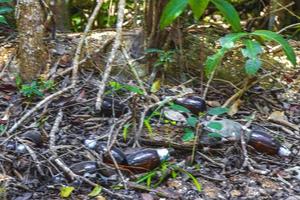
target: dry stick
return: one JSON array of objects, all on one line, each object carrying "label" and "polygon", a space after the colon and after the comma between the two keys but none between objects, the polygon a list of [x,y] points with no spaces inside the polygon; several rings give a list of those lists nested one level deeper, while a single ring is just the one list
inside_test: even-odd
[{"label": "dry stick", "polygon": [[121,42],[122,32],[122,27],[124,19],[124,12],[126,0],[120,0],[118,6],[117,24],[116,27],[116,36],[110,55],[106,64],[102,80],[99,86],[99,90],[97,94],[96,104],[95,106],[97,110],[100,110],[102,105],[103,100],[103,96],[105,88],[106,83],[110,75],[110,73],[112,69],[112,62],[114,61],[116,52],[119,47]]},{"label": "dry stick", "polygon": [[[243,128],[243,131],[241,133],[241,145],[244,158],[243,167],[248,167],[248,169],[252,172],[264,175],[270,172],[267,170],[262,170],[254,169],[249,160],[250,160],[249,156],[248,155],[247,148],[247,144],[245,140],[245,135],[246,133],[250,133],[250,130],[248,128],[251,124],[254,118],[253,116],[253,119],[249,120],[242,128]],[[256,113],[252,114],[255,116]]]},{"label": "dry stick", "polygon": [[36,167],[38,171],[41,174],[39,175],[45,176],[45,174],[42,169],[40,165],[41,165],[41,163],[38,159],[36,154],[27,144],[23,143],[23,141],[19,138],[17,138],[19,142],[20,141],[23,144],[30,155],[35,163],[36,163]]},{"label": "dry stick", "polygon": [[81,50],[83,46],[85,39],[86,38],[88,33],[92,26],[94,21],[100,10],[101,6],[103,2],[103,0],[97,0],[97,4],[93,11],[93,12],[89,19],[86,27],[85,28],[84,32],[78,45],[75,53],[75,57],[73,63],[72,81],[72,86],[75,87],[78,77],[79,60],[80,58]]},{"label": "dry stick", "polygon": [[195,156],[195,152],[196,152],[200,136],[201,136],[201,130],[202,126],[201,128],[201,123],[198,122],[196,125],[196,134],[193,144],[192,154],[191,159],[191,163],[194,163]]},{"label": "dry stick", "polygon": [[54,150],[51,148],[55,146],[55,135],[57,131],[59,128],[60,122],[62,121],[63,115],[62,109],[60,109],[56,117],[55,121],[51,130],[49,134],[49,140],[50,138],[49,142],[50,150]]},{"label": "dry stick", "polygon": [[40,109],[41,109],[42,106],[48,102],[61,95],[67,91],[73,88],[71,87],[73,86],[69,86],[53,94],[48,96],[37,104],[36,106],[31,109],[26,113],[7,131],[7,135],[9,135],[15,131],[26,119],[34,115],[32,114],[34,113]]},{"label": "dry stick", "polygon": [[134,63],[130,57],[129,56],[126,49],[122,46],[121,51],[122,49],[122,52],[128,63],[128,64],[136,79],[137,80],[140,87],[143,91],[145,95],[148,95],[143,83],[138,74],[135,68]]},{"label": "dry stick", "polygon": [[202,99],[203,97],[203,100],[205,100],[208,92],[209,86],[210,88],[210,83],[212,82],[214,75],[214,74],[216,70],[216,67],[213,72],[211,74],[207,83],[206,87],[204,91],[203,95]]},{"label": "dry stick", "polygon": [[226,166],[222,163],[216,161],[212,159],[205,154],[200,152],[201,151],[197,151],[197,154],[201,156],[203,158],[207,160],[213,164],[218,166],[222,168],[223,170],[225,167]]},{"label": "dry stick", "polygon": [[108,135],[109,135],[107,146],[107,151],[109,154],[110,158],[111,158],[116,169],[119,175],[120,176],[123,183],[125,189],[127,190],[128,188],[126,179],[124,177],[123,173],[122,173],[118,164],[116,160],[112,154],[111,151],[112,146],[113,146],[116,141],[117,137],[117,133],[118,134],[120,130],[127,121],[131,118],[131,114],[129,113],[124,116],[124,119],[123,119],[118,122],[119,124],[119,126],[117,130],[116,130],[114,135],[113,135],[115,127],[115,122],[112,126],[110,131]]},{"label": "dry stick", "polygon": [[75,87],[78,77],[79,59],[83,44],[88,32],[90,29],[92,24],[95,19],[95,17],[99,11],[103,1],[99,0],[98,0],[95,8],[91,16],[88,21],[88,25],[87,25],[79,43],[76,49],[75,58],[74,56],[73,66],[72,81],[71,85],[57,92],[50,95],[41,101],[34,107],[31,109],[20,119],[7,131],[7,135],[9,135],[15,131],[26,119],[32,116],[37,111],[45,104],[49,102],[55,98],[72,89]]}]

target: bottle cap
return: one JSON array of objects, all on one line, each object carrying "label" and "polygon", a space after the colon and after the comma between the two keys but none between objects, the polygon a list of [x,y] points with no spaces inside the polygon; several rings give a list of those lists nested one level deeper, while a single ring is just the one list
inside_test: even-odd
[{"label": "bottle cap", "polygon": [[167,160],[169,157],[169,153],[168,149],[158,149],[156,150],[158,155],[159,155],[160,161]]},{"label": "bottle cap", "polygon": [[282,157],[287,157],[291,155],[291,152],[287,147],[281,146],[278,151],[278,155]]}]

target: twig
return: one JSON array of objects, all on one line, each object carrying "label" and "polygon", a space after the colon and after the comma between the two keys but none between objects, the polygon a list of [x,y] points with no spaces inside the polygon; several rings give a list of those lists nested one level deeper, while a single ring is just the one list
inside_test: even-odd
[{"label": "twig", "polygon": [[114,61],[116,52],[119,47],[121,42],[122,32],[122,27],[124,19],[124,12],[126,0],[120,0],[118,6],[117,24],[116,27],[116,37],[114,41],[110,55],[107,62],[105,66],[104,75],[103,73],[101,84],[100,82],[99,89],[97,95],[96,103],[95,108],[96,106],[96,110],[101,110],[101,108],[103,100],[103,96],[105,88],[106,83],[110,75],[110,73],[112,69],[112,62]]},{"label": "twig", "polygon": [[55,121],[51,130],[49,134],[49,138],[50,138],[49,142],[50,150],[53,150],[53,148],[55,145],[55,135],[59,128],[59,126],[61,122],[63,117],[63,113],[61,109],[60,109],[56,117]]},{"label": "twig", "polygon": [[136,69],[134,65],[134,63],[130,57],[129,56],[126,49],[122,46],[122,48],[121,49],[123,54],[127,61],[129,66],[135,77],[139,85],[139,86],[143,91],[145,95],[148,95],[143,83],[139,76],[139,74],[138,74]]},{"label": "twig", "polygon": [[42,106],[55,98],[72,89],[72,86],[67,86],[69,87],[64,88],[61,90],[48,96],[37,104],[36,106],[31,109],[26,113],[7,131],[7,135],[9,135],[13,133],[27,118],[32,117],[34,113],[40,109],[41,109]]},{"label": "twig", "polygon": [[37,156],[33,150],[19,138],[16,139],[21,142],[25,147],[29,154],[32,158],[35,163],[36,163],[36,167],[38,171],[41,174],[39,175],[45,176],[45,174],[42,169],[40,165],[41,165],[41,163],[38,159]]},{"label": "twig", "polygon": [[225,167],[226,166],[222,163],[217,162],[210,158],[206,155],[198,151],[197,150],[197,154],[201,156],[203,158],[207,160],[213,164],[218,166],[222,168],[223,170]]},{"label": "twig", "polygon": [[[250,162],[249,155],[248,157],[247,147],[246,149],[247,144],[245,140],[245,135],[247,132],[248,134],[250,130],[248,128],[251,124],[254,117],[252,119],[247,122],[245,126],[243,126],[243,131],[241,132],[241,136],[240,141],[241,139],[241,144],[244,160],[243,165],[241,166],[245,167],[249,167],[247,168],[252,172],[264,175],[269,173],[269,170],[262,170],[254,169]],[[254,114],[255,116],[255,113]]]},{"label": "twig", "polygon": [[203,95],[202,99],[203,97],[203,100],[205,100],[207,95],[210,84],[213,79],[215,71],[216,71],[216,67],[213,72],[211,74],[207,83],[206,87],[204,91]]},{"label": "twig", "polygon": [[196,135],[194,141],[192,152],[191,163],[194,163],[195,155],[197,148],[198,145],[197,144],[199,143],[199,139],[201,135],[201,129],[202,131],[201,123],[198,122],[196,125]]}]

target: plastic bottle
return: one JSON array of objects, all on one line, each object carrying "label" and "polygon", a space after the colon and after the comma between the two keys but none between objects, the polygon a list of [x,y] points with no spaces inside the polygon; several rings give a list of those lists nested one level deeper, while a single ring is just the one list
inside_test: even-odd
[{"label": "plastic bottle", "polygon": [[[290,156],[291,152],[289,149],[282,145],[273,137],[267,133],[263,131],[246,129],[239,123],[232,120],[225,119],[221,120],[215,120],[211,121],[203,122],[205,134],[202,135],[200,139],[200,144],[205,145],[211,146],[215,145],[220,144],[220,141],[239,141],[243,131],[246,131],[245,139],[248,145],[249,145],[256,149],[257,151],[271,155],[278,155],[283,157]],[[211,139],[208,137],[210,133],[217,133],[222,138],[213,138]]]},{"label": "plastic bottle", "polygon": [[[113,164],[113,162],[107,152],[107,143],[105,142],[100,142],[97,144],[96,151],[103,154],[103,161],[104,163]],[[112,155],[115,159],[118,164],[122,165],[126,165],[127,163],[126,157],[124,153],[118,148],[114,147],[111,148],[111,153]]]},{"label": "plastic bottle", "polygon": [[127,155],[127,161],[129,168],[129,170],[135,173],[141,173],[149,171],[157,167],[161,164],[161,162],[168,159],[169,155],[169,151],[166,149],[144,149],[131,154]]},{"label": "plastic bottle", "polygon": [[255,130],[255,131],[250,132],[249,138],[248,139],[247,144],[255,148],[257,151],[265,153],[271,155],[278,155],[282,157],[285,157],[290,156],[291,153],[289,149],[288,149],[282,145],[273,137],[266,133],[262,131]]},{"label": "plastic bottle", "polygon": [[190,110],[193,114],[197,115],[201,112],[207,111],[206,110],[206,102],[201,98],[197,96],[186,96],[188,97],[179,98],[175,100],[175,103],[179,105],[183,106]]}]

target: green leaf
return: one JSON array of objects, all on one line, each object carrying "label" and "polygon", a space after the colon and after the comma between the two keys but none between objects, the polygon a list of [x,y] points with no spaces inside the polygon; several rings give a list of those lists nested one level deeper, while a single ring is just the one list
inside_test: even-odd
[{"label": "green leaf", "polygon": [[207,77],[209,77],[214,70],[219,66],[222,59],[226,51],[226,50],[227,49],[223,48],[219,50],[218,51],[218,52],[211,56],[207,57],[207,58],[204,65],[205,65],[205,72]]},{"label": "green leaf", "polygon": [[188,0],[170,0],[167,4],[163,10],[163,12],[160,19],[160,28],[162,29],[169,25],[184,11],[187,6],[188,2]]},{"label": "green leaf", "polygon": [[189,177],[190,178],[191,178],[195,186],[199,192],[202,190],[202,186],[201,185],[198,181],[192,174],[181,168],[178,168],[178,170],[188,175]]},{"label": "green leaf", "polygon": [[275,41],[281,45],[289,61],[295,66],[296,64],[296,57],[295,53],[293,49],[285,39],[280,35],[274,32],[266,30],[258,30],[251,33],[252,35],[256,35],[268,40],[272,40]]},{"label": "green leaf", "polygon": [[245,64],[245,69],[247,74],[251,75],[255,75],[260,68],[262,63],[261,60],[260,60],[256,58],[251,58],[253,59],[248,59]]},{"label": "green leaf", "polygon": [[8,3],[12,2],[12,0],[0,0],[0,3]]},{"label": "green leaf", "polygon": [[151,186],[152,178],[153,175],[151,175],[147,177],[146,182],[146,184],[149,188]]},{"label": "green leaf", "polygon": [[160,53],[158,54],[164,53],[164,51],[159,49],[151,48],[148,49],[147,50],[146,48],[145,53]]},{"label": "green leaf", "polygon": [[151,93],[157,93],[155,92],[159,91],[161,84],[161,83],[160,79],[158,79],[152,84],[151,88],[150,92],[151,90]]},{"label": "green leaf", "polygon": [[124,86],[119,83],[114,81],[110,81],[109,83],[110,87],[111,87],[115,90],[119,90],[123,88]]},{"label": "green leaf", "polygon": [[156,175],[157,172],[156,171],[152,171],[148,173],[140,177],[139,177],[137,181],[134,182],[139,183],[141,183],[147,180],[149,176],[150,177],[151,177],[155,175]]},{"label": "green leaf", "polygon": [[0,14],[1,14],[7,13],[12,11],[14,10],[10,7],[3,6],[5,7],[0,7]]},{"label": "green leaf", "polygon": [[182,111],[180,112],[190,113],[191,111],[183,106],[179,105],[174,103],[175,104],[170,105],[169,108],[176,111]]},{"label": "green leaf", "polygon": [[125,88],[126,89],[129,91],[130,91],[137,94],[143,95],[144,94],[143,90],[142,90],[138,87],[136,86],[126,85]]},{"label": "green leaf", "polygon": [[210,133],[209,132],[208,137],[217,138],[222,138],[223,136],[219,133]]},{"label": "green leaf", "polygon": [[242,53],[244,57],[251,58],[256,58],[258,54],[261,54],[262,52],[262,48],[260,44],[256,41],[253,41],[248,39],[244,41],[244,43],[246,47],[245,49],[242,49]]},{"label": "green leaf", "polygon": [[184,133],[186,133],[182,136],[182,140],[185,142],[187,142],[193,140],[195,135],[193,130],[188,128],[184,128]]},{"label": "green leaf", "polygon": [[220,130],[224,127],[223,126],[221,123],[217,122],[209,122],[207,125],[207,127],[212,128],[210,129]]},{"label": "green leaf", "polygon": [[123,138],[125,142],[127,140],[128,130],[131,125],[132,124],[128,123],[124,125],[123,130]]},{"label": "green leaf", "polygon": [[177,174],[175,170],[172,170],[171,172],[171,176],[174,180],[177,176]]},{"label": "green leaf", "polygon": [[7,24],[8,24],[4,16],[0,15],[0,23]]},{"label": "green leaf", "polygon": [[73,192],[75,188],[71,186],[64,186],[60,188],[60,195],[62,198],[66,198],[70,197],[71,193]]},{"label": "green leaf", "polygon": [[228,108],[224,107],[215,107],[217,108],[212,108],[208,110],[208,114],[213,115],[220,115],[228,112],[230,110]]},{"label": "green leaf", "polygon": [[228,34],[225,36],[219,39],[220,43],[220,45],[224,48],[229,49],[233,47],[234,47],[236,41],[240,39],[242,37],[247,35],[247,33],[240,32],[242,33],[232,33]]},{"label": "green leaf", "polygon": [[188,117],[187,120],[187,124],[192,127],[196,127],[197,122],[198,124],[198,119],[195,117]]},{"label": "green leaf", "polygon": [[152,128],[149,120],[145,119],[144,121],[144,125],[145,125],[151,137],[152,137],[153,133],[153,129]]},{"label": "green leaf", "polygon": [[237,32],[241,32],[242,28],[241,29],[240,19],[238,14],[234,7],[229,3],[225,0],[211,0],[211,1],[224,16],[225,18],[229,23],[232,27],[233,31]]},{"label": "green leaf", "polygon": [[102,186],[98,185],[96,185],[93,189],[88,195],[90,197],[94,197],[98,196],[101,192],[102,190]]},{"label": "green leaf", "polygon": [[193,12],[194,18],[198,20],[202,15],[207,7],[210,0],[188,0],[188,2]]}]

